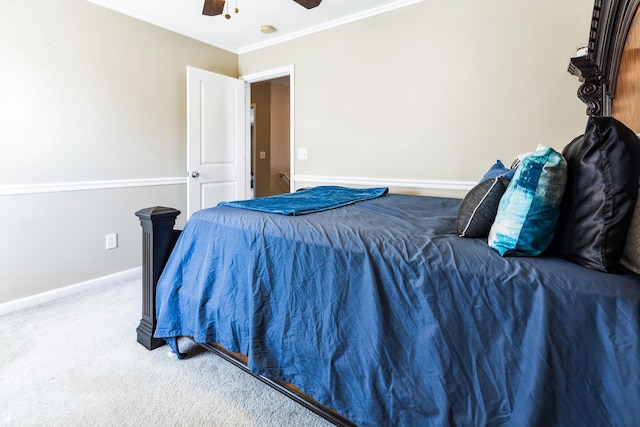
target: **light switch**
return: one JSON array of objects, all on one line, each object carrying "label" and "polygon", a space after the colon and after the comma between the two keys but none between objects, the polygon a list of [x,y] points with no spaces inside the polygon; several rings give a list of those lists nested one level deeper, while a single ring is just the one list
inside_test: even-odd
[{"label": "light switch", "polygon": [[266,152],[264,151],[260,151],[259,154],[259,158],[262,159],[266,159]]},{"label": "light switch", "polygon": [[298,148],[298,160],[307,160],[307,149],[306,147],[304,148]]}]

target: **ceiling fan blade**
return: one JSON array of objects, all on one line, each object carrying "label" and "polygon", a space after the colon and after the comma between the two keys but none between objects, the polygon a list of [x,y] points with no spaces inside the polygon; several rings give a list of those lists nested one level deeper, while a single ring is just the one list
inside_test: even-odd
[{"label": "ceiling fan blade", "polygon": [[316,7],[320,4],[322,0],[293,0],[297,3],[308,9],[311,9]]},{"label": "ceiling fan blade", "polygon": [[204,4],[202,14],[209,16],[214,16],[222,14],[225,4],[225,0],[204,0]]}]

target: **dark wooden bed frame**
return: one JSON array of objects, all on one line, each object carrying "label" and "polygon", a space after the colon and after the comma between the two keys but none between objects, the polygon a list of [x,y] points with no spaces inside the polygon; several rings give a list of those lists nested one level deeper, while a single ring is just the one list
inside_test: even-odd
[{"label": "dark wooden bed frame", "polygon": [[[579,78],[582,84],[578,90],[578,98],[587,104],[587,116],[614,116],[636,132],[640,132],[640,79],[637,71],[621,73],[620,68],[637,70],[640,65],[640,35],[640,19],[634,21],[640,0],[595,0],[588,43],[588,55],[570,59],[568,71]],[[137,330],[137,341],[151,351],[165,344],[164,340],[153,337],[156,324],[155,306],[156,286],[164,267],[181,231],[173,229],[180,210],[159,206],[139,210],[136,214],[140,220],[143,231],[142,256],[142,317]],[[241,355],[228,352],[215,344],[199,344],[204,348],[211,351],[257,378],[337,426],[354,426],[350,421],[327,408],[322,406],[293,386],[251,373],[246,366],[246,359]]]},{"label": "dark wooden bed frame", "polygon": [[[640,107],[629,108],[629,104],[637,104],[624,101],[630,97],[634,98],[639,96],[640,92],[637,88],[640,83],[636,73],[628,73],[634,75],[632,81],[623,81],[624,73],[620,73],[620,68],[638,70],[638,65],[631,69],[633,61],[637,62],[638,58],[632,48],[626,49],[628,36],[638,37],[635,31],[631,31],[633,24],[640,25],[639,21],[634,21],[640,0],[595,0],[588,43],[588,52],[586,56],[571,58],[568,71],[579,78],[582,84],[578,90],[578,98],[587,105],[587,116],[614,116],[636,132],[640,132]],[[629,38],[630,45],[634,44],[634,40]]]}]

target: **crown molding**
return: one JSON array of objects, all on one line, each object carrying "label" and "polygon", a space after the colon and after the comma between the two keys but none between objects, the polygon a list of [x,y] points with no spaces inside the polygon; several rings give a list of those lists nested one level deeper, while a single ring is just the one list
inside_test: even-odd
[{"label": "crown molding", "polygon": [[354,14],[302,30],[278,37],[274,37],[267,41],[251,45],[237,49],[234,53],[242,54],[282,43],[322,31],[370,17],[397,9],[424,1],[425,0],[398,0],[398,1],[359,13]]}]

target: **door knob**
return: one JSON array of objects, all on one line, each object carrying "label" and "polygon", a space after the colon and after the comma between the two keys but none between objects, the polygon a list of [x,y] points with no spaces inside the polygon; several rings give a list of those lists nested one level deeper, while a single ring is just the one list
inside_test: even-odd
[{"label": "door knob", "polygon": [[197,171],[193,171],[191,175],[194,178],[198,178],[199,176],[199,172]]}]

